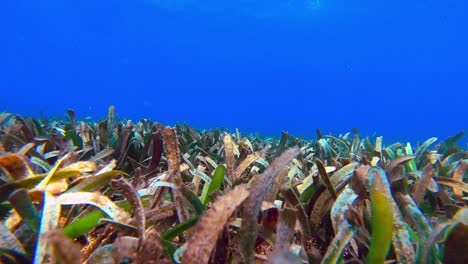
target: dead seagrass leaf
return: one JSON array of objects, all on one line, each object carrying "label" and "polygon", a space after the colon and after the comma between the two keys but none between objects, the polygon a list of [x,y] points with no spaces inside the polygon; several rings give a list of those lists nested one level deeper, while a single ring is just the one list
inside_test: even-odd
[{"label": "dead seagrass leaf", "polygon": [[28,155],[26,154],[31,150],[32,150],[35,145],[34,143],[28,143],[22,147],[20,148],[22,149],[18,150],[17,154],[21,155],[22,156]]},{"label": "dead seagrass leaf", "polygon": [[317,166],[319,173],[320,176],[331,195],[334,200],[336,200],[337,196],[335,189],[330,180],[330,178],[327,173],[325,167],[323,163],[320,159],[316,159],[315,162]]},{"label": "dead seagrass leaf", "polygon": [[468,263],[468,255],[466,251],[468,247],[468,225],[462,223],[458,223],[450,233],[446,241],[444,251],[444,256],[443,263],[447,263],[462,264]]},{"label": "dead seagrass leaf", "polygon": [[102,174],[108,172],[112,171],[117,165],[117,161],[115,160],[111,160],[109,163],[96,173],[96,175]]},{"label": "dead seagrass leaf", "polygon": [[57,171],[61,166],[64,161],[73,153],[71,152],[69,152],[56,162],[53,167],[48,173],[46,177],[34,188],[34,191],[38,191],[40,192],[44,191],[52,178]]},{"label": "dead seagrass leaf", "polygon": [[219,236],[232,214],[249,195],[249,191],[246,190],[245,186],[241,185],[217,199],[212,205],[213,206],[204,213],[194,228],[192,235],[188,241],[187,249],[182,256],[187,263],[208,263],[212,251]]},{"label": "dead seagrass leaf", "polygon": [[465,183],[460,181],[455,180],[451,178],[443,177],[435,177],[438,183],[442,185],[444,185],[461,190],[462,191],[468,193],[468,184]]},{"label": "dead seagrass leaf", "polygon": [[3,171],[13,180],[19,180],[23,179],[27,177],[29,173],[29,171],[27,168],[25,161],[23,157],[17,154],[11,154],[6,156],[0,157],[0,166]]},{"label": "dead seagrass leaf", "polygon": [[81,256],[80,247],[74,241],[69,238],[65,236],[61,230],[51,230],[45,234],[45,239],[52,248],[52,253],[55,257],[59,263],[79,264]]},{"label": "dead seagrass leaf", "polygon": [[382,156],[382,144],[383,138],[384,137],[380,136],[378,138],[377,136],[375,143],[374,152],[381,160]]},{"label": "dead seagrass leaf", "polygon": [[0,248],[5,248],[12,249],[19,252],[24,253],[25,253],[25,249],[21,243],[14,234],[10,232],[10,230],[4,223],[0,223]]},{"label": "dead seagrass leaf", "polygon": [[151,139],[153,143],[153,147],[151,159],[147,172],[152,172],[158,167],[162,157],[163,147],[163,134],[162,129],[158,128],[157,129],[156,126],[152,129],[151,135]]},{"label": "dead seagrass leaf", "polygon": [[[307,242],[307,240],[312,240],[313,236],[312,231],[311,229],[315,227],[310,223],[310,221],[309,216],[308,216],[304,207],[301,203],[299,199],[297,190],[293,188],[285,189],[281,189],[280,187],[280,191],[283,195],[288,203],[290,203],[296,210],[297,208],[297,217],[302,229],[303,234],[302,237],[303,242],[304,246]],[[277,207],[281,208],[281,205]],[[305,248],[307,249],[306,245]]]},{"label": "dead seagrass leaf", "polygon": [[131,219],[130,215],[121,208],[119,207],[106,196],[97,193],[85,192],[76,192],[72,193],[66,193],[62,194],[57,198],[57,202],[62,205],[71,205],[88,204],[96,206],[100,209],[107,215],[114,220],[121,223],[126,224],[130,223]]}]

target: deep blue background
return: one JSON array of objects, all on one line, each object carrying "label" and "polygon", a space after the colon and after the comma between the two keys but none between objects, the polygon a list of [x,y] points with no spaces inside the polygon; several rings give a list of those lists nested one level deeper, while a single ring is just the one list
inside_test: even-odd
[{"label": "deep blue background", "polygon": [[384,135],[384,141],[424,140],[433,135],[442,139],[468,127],[467,87],[468,80],[468,10],[463,0],[430,1],[323,0],[319,2],[296,0],[238,0],[171,0],[61,0],[3,0],[0,5],[0,85],[1,89],[0,110],[37,116],[40,110],[46,115],[63,115],[66,108],[73,108],[82,117],[104,118],[109,104],[114,104],[119,115],[130,119],[149,118],[169,124],[180,120],[198,128],[221,127],[238,128],[244,132],[258,132],[265,135],[279,135],[281,130],[307,137],[314,137],[316,127],[327,133],[346,133],[356,126],[365,134]]}]

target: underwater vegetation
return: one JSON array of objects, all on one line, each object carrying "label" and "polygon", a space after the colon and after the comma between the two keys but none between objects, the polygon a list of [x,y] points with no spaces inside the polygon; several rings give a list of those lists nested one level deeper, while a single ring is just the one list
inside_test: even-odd
[{"label": "underwater vegetation", "polygon": [[468,151],[456,146],[464,131],[435,145],[437,138],[430,138],[416,146],[401,143],[385,144],[382,137],[362,138],[356,129],[351,133],[338,136],[325,135],[317,131],[317,140],[306,140],[292,136],[285,132],[278,138],[264,138],[221,129],[197,130],[185,124],[172,127],[144,119],[138,123],[118,118],[111,105],[107,119],[97,122],[76,120],[74,111],[69,110],[65,119],[28,118],[9,113],[0,114],[0,261],[6,263],[308,263],[468,263],[468,187],[467,183]]}]

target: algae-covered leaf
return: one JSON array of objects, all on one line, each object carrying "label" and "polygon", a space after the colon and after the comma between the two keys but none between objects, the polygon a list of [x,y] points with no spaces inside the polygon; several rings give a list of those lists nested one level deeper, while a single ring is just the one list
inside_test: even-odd
[{"label": "algae-covered leaf", "polygon": [[156,131],[152,131],[151,136],[153,144],[153,148],[152,153],[150,164],[148,168],[148,172],[151,172],[155,170],[159,165],[160,161],[162,157],[163,147],[163,134],[161,129],[152,129]]},{"label": "algae-covered leaf", "polygon": [[330,213],[331,218],[333,227],[336,233],[340,232],[339,228],[344,226],[345,227],[349,226],[348,220],[346,217],[347,212],[358,197],[358,196],[348,185],[341,193],[338,197],[333,206]]},{"label": "algae-covered leaf", "polygon": [[395,251],[396,257],[398,262],[403,263],[416,263],[417,258],[418,256],[415,247],[415,242],[416,242],[413,238],[414,231],[410,228],[409,224],[405,221],[396,203],[393,201],[393,216],[394,220],[393,225],[393,241],[392,243]]},{"label": "algae-covered leaf", "polygon": [[90,161],[94,162],[105,159],[106,158],[110,156],[114,153],[114,149],[112,148],[106,148],[95,154],[92,158],[91,156]]},{"label": "algae-covered leaf", "polygon": [[175,129],[168,127],[164,127],[164,140],[166,148],[166,152],[169,169],[171,173],[171,177],[173,178],[176,185],[180,186],[182,182],[180,174],[180,153],[178,145],[177,135]]},{"label": "algae-covered leaf", "polygon": [[291,242],[294,236],[294,230],[296,222],[297,214],[297,210],[290,208],[285,208],[280,211],[279,216],[279,220],[277,224],[276,231],[275,247],[274,252],[270,255],[269,259],[269,263],[275,264],[288,263],[302,263],[301,259],[290,251]]},{"label": "algae-covered leaf", "polygon": [[10,203],[15,209],[22,218],[23,221],[30,227],[33,232],[38,232],[40,217],[29,196],[28,191],[22,189],[18,189],[10,195],[9,199]]},{"label": "algae-covered leaf", "polygon": [[0,158],[0,172],[3,172],[7,174],[11,180],[19,180],[23,179],[27,177],[29,173],[28,170],[27,165],[23,156],[16,154],[12,154],[1,157]]},{"label": "algae-covered leaf", "polygon": [[268,188],[273,182],[278,173],[300,153],[298,146],[285,151],[276,159],[272,163],[256,180],[253,184],[250,194],[244,205],[244,212],[241,229],[240,229],[239,234],[241,253],[245,263],[250,263],[253,258],[254,245],[258,232],[257,217],[261,207],[261,205],[266,196]]},{"label": "algae-covered leaf", "polygon": [[261,153],[256,152],[252,154],[251,154],[244,159],[239,165],[235,171],[235,178],[231,180],[234,182],[238,180],[242,175],[243,172],[256,160],[261,157],[260,154]]},{"label": "algae-covered leaf", "polygon": [[393,227],[393,214],[392,207],[393,199],[387,177],[382,169],[377,167],[371,167],[368,172],[369,186],[371,205],[372,220],[371,221],[372,234],[371,245],[369,250],[368,263],[383,263],[385,260],[389,250],[392,241]]},{"label": "algae-covered leaf", "polygon": [[188,242],[187,250],[183,254],[183,258],[186,262],[195,263],[208,263],[209,258],[212,251],[219,236],[231,215],[244,200],[248,197],[249,193],[244,186],[239,186],[218,199],[217,201],[213,203],[212,207],[205,212],[200,219],[194,229],[194,231]]},{"label": "algae-covered leaf", "polygon": [[297,192],[294,188],[282,189],[280,188],[281,193],[282,193],[286,200],[288,202],[297,209],[297,216],[300,224],[302,228],[303,236],[304,236],[303,240],[311,240],[313,236],[312,233],[311,227],[313,227],[313,225],[311,225],[310,220],[303,205],[301,203],[297,194]]},{"label": "algae-covered leaf", "polygon": [[382,158],[382,145],[383,137],[381,136],[379,137],[377,137],[375,143],[376,141],[374,148],[374,152],[378,157]]},{"label": "algae-covered leaf", "polygon": [[[358,196],[354,191],[348,184],[337,198],[332,206],[330,214],[332,222],[332,226],[336,235],[335,239],[340,237],[343,238],[349,238],[350,240],[341,245],[341,241],[332,241],[332,243],[329,247],[321,263],[327,263],[323,261],[335,261],[339,258],[343,251],[345,246],[349,243],[353,243],[352,237],[357,230],[355,226],[351,225],[348,219],[347,215],[352,211],[353,205]],[[337,252],[330,251],[330,249],[337,250]]]},{"label": "algae-covered leaf", "polygon": [[114,133],[115,112],[115,108],[112,104],[108,109],[108,114],[106,127],[107,131],[107,135],[103,135],[103,139],[105,138],[104,142],[108,144],[107,145],[111,144],[111,140]]},{"label": "algae-covered leaf", "polygon": [[146,219],[144,210],[142,202],[139,197],[136,190],[134,189],[128,181],[123,178],[113,179],[111,185],[122,193],[132,206],[133,210],[134,216],[138,230],[138,234],[139,240],[138,246],[140,247],[144,244],[145,240]]},{"label": "algae-covered leaf", "polygon": [[457,147],[457,142],[464,136],[465,132],[466,131],[461,131],[454,136],[449,137],[444,141],[440,143],[440,146],[438,152],[443,155],[444,155],[448,154],[450,150]]},{"label": "algae-covered leaf", "polygon": [[[452,177],[454,181],[462,182],[463,180],[463,176],[464,176],[466,171],[468,168],[468,162],[461,160],[458,164],[453,173]],[[453,193],[459,198],[461,199],[463,195],[462,190],[458,189],[460,188],[453,188]]]},{"label": "algae-covered leaf", "polygon": [[235,168],[234,143],[231,136],[229,134],[224,137],[224,145],[226,161],[227,175],[229,179],[233,182],[235,181]]},{"label": "algae-covered leaf", "polygon": [[26,252],[22,244],[21,243],[13,233],[5,226],[3,222],[1,222],[0,225],[0,248],[13,250],[17,252],[24,253]]},{"label": "algae-covered leaf", "polygon": [[[395,198],[401,208],[407,219],[410,219],[412,226],[414,226],[420,238],[423,243],[429,241],[430,237],[433,232],[433,228],[429,220],[421,211],[418,207],[414,200],[408,195],[400,193],[396,193]],[[435,257],[438,255],[438,247],[432,249],[432,256]]]},{"label": "algae-covered leaf", "polygon": [[[428,241],[427,241],[422,249],[421,258],[422,263],[431,263],[430,255],[431,251],[436,245],[439,240],[443,237],[447,237],[450,232],[460,223],[456,221],[447,221],[449,222],[442,223],[437,226],[432,233]],[[452,262],[445,262],[448,263],[454,263]]]},{"label": "algae-covered leaf", "polygon": [[335,263],[339,263],[339,260],[342,258],[344,249],[350,242],[357,231],[355,227],[351,226],[347,227],[346,226],[342,228],[341,227],[339,232],[337,233],[328,247],[326,252],[321,262],[322,264]]},{"label": "algae-covered leaf", "polygon": [[336,187],[339,183],[344,182],[345,182],[350,179],[350,178],[353,174],[356,168],[359,164],[358,162],[352,162],[342,167],[333,173],[330,178],[330,183],[331,181],[332,186]]},{"label": "algae-covered leaf", "polygon": [[163,245],[159,234],[153,226],[146,231],[146,236],[147,238],[144,243],[139,249],[136,262],[137,263],[157,264],[160,263],[160,257],[163,251]]},{"label": "algae-covered leaf", "polygon": [[426,154],[426,152],[430,145],[437,141],[437,139],[436,137],[432,137],[427,140],[420,146],[416,149],[415,156],[415,163],[417,164],[421,164],[423,161]]},{"label": "algae-covered leaf", "polygon": [[421,177],[420,180],[415,183],[415,190],[413,194],[414,199],[416,203],[416,204],[420,204],[426,191],[427,190],[432,178],[434,174],[434,170],[433,166],[429,163],[430,164],[427,164]]}]

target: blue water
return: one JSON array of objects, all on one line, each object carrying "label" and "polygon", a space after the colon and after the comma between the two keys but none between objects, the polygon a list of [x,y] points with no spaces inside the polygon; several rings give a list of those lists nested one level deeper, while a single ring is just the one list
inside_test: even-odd
[{"label": "blue water", "polygon": [[121,117],[133,119],[148,118],[167,124],[184,121],[197,128],[226,127],[268,135],[279,135],[282,130],[308,138],[314,138],[316,127],[326,133],[341,134],[357,126],[364,135],[384,135],[384,142],[398,141],[420,141],[432,136],[442,139],[468,128],[467,90],[468,86],[468,10],[464,0],[435,1],[431,0],[382,1],[376,0],[224,0],[35,0],[5,0],[0,3],[0,49],[1,53],[0,84],[1,89],[0,110],[36,116],[41,112],[45,115],[63,115],[67,108],[75,109],[79,117],[91,116],[96,119],[105,117],[108,105],[113,104]]}]

